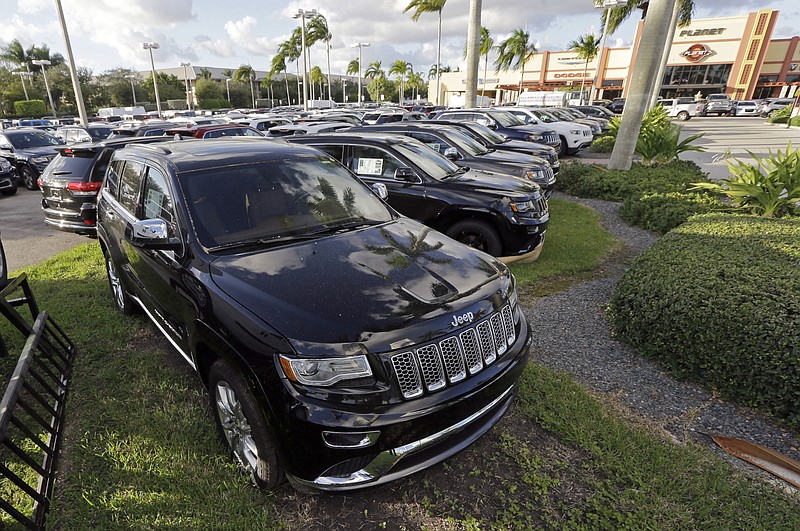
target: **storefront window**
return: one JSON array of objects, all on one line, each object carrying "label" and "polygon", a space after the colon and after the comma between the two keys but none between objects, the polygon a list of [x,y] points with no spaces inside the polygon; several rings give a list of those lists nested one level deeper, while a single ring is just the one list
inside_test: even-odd
[{"label": "storefront window", "polygon": [[662,83],[664,85],[676,86],[687,85],[722,85],[726,84],[730,75],[732,64],[715,64],[713,65],[693,65],[671,66],[667,66]]}]

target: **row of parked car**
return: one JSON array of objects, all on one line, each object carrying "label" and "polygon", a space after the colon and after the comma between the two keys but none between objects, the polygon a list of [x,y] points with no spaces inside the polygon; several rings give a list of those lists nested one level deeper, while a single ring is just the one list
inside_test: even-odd
[{"label": "row of parked car", "polygon": [[[129,126],[143,135],[117,133],[99,141],[47,146],[49,162],[38,179],[46,221],[58,229],[95,234],[103,252],[114,302],[122,314],[142,310],[195,370],[208,388],[219,431],[234,460],[259,488],[271,489],[287,477],[296,487],[344,491],[384,483],[433,465],[471,444],[501,418],[515,395],[531,342],[531,330],[519,305],[515,280],[503,261],[535,258],[543,246],[550,218],[548,202],[559,168],[563,134],[568,137],[567,152],[585,147],[592,139],[592,127],[572,121],[565,133],[533,121],[527,126],[506,110],[462,109],[438,113],[435,120],[398,119],[355,122],[348,113],[296,117],[292,123],[258,124],[254,120],[281,120],[281,116],[248,118],[251,122],[170,127],[159,134],[147,134],[164,123]],[[31,135],[31,141],[48,134],[32,129],[3,131],[4,135]],[[549,111],[530,115],[540,123],[554,115]]]}]

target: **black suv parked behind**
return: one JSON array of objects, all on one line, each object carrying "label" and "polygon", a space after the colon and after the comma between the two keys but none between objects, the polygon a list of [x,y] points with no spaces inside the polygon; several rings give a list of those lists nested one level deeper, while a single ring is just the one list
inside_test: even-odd
[{"label": "black suv parked behind", "polygon": [[38,181],[42,192],[42,206],[45,223],[55,229],[82,234],[94,235],[96,222],[96,198],[113,151],[130,143],[149,143],[169,140],[165,137],[120,137],[95,143],[81,143],[58,148],[58,154],[47,167]]},{"label": "black suv parked behind", "polygon": [[345,490],[383,483],[437,463],[469,445],[499,420],[515,395],[530,343],[530,329],[517,303],[514,277],[500,261],[462,245],[388,208],[372,191],[337,162],[316,150],[279,141],[229,139],[222,141],[183,140],[150,145],[133,144],[114,152],[98,201],[98,238],[105,256],[113,299],[124,314],[139,305],[208,386],[220,433],[239,465],[261,489],[274,487],[286,474],[295,485],[326,490]]},{"label": "black suv parked behind", "polygon": [[402,136],[342,132],[338,133],[286,137],[287,142],[311,145],[324,151],[338,160],[368,184],[383,183],[388,189],[388,203],[401,213],[418,220],[461,242],[508,261],[519,259],[536,259],[542,247],[549,218],[548,206],[540,187],[531,181],[506,174],[463,168],[416,140]]},{"label": "black suv parked behind", "polygon": [[16,170],[17,179],[21,179],[26,188],[33,190],[38,189],[37,181],[40,174],[56,155],[56,147],[63,145],[62,141],[46,132],[33,128],[17,128],[0,131],[0,156],[6,159]]},{"label": "black suv parked behind", "polygon": [[554,191],[556,179],[550,164],[542,158],[517,152],[491,150],[453,127],[443,126],[433,121],[423,122],[404,122],[379,125],[372,125],[353,128],[347,132],[375,132],[406,136],[418,140],[454,162],[459,166],[508,174],[525,179],[530,179],[541,187],[546,198]]},{"label": "black suv parked behind", "polygon": [[478,109],[450,109],[438,112],[431,118],[437,120],[472,121],[480,123],[512,139],[544,144],[562,152],[562,142],[560,136],[553,129],[543,126],[531,124],[526,124],[514,115],[504,110],[476,108]]}]

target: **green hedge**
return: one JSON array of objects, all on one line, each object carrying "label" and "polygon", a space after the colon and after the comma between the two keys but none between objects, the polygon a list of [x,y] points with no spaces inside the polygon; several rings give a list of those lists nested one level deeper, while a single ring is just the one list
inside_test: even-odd
[{"label": "green hedge", "polygon": [[611,153],[615,144],[616,138],[610,135],[604,135],[597,138],[595,138],[589,148],[589,151],[595,153]]},{"label": "green hedge", "polygon": [[800,218],[771,219],[717,213],[698,216],[660,239],[653,247],[638,257],[617,285],[608,309],[608,315],[615,334],[629,343],[645,356],[657,358],[673,373],[719,390],[726,398],[758,408],[785,420],[800,429]]},{"label": "green hedge", "polygon": [[707,212],[722,206],[716,196],[707,192],[693,193],[686,192],[692,183],[707,181],[707,176],[694,161],[677,160],[666,164],[651,166],[634,163],[629,171],[611,170],[601,167],[576,163],[564,164],[558,176],[557,188],[571,195],[624,202],[620,215],[628,222],[663,234],[684,222],[692,215]]}]

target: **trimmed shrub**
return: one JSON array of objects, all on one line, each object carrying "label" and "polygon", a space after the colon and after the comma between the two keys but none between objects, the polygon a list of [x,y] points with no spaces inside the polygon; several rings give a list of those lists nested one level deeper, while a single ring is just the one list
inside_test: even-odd
[{"label": "trimmed shrub", "polygon": [[664,234],[683,223],[692,216],[697,214],[706,213],[723,208],[723,204],[716,198],[707,194],[675,192],[661,193],[646,194],[634,199],[625,199],[619,213],[622,219],[630,224]]},{"label": "trimmed shrub", "polygon": [[698,216],[663,237],[651,248],[636,259],[616,287],[607,312],[614,333],[647,357],[656,358],[676,376],[691,379],[718,390],[727,398],[762,410],[786,421],[794,427],[800,428],[800,272],[800,218],[769,219],[740,215],[716,213]]},{"label": "trimmed shrub", "polygon": [[14,110],[16,115],[23,117],[40,117],[45,115],[47,111],[43,100],[23,100],[14,102]]},{"label": "trimmed shrub", "polygon": [[615,137],[609,135],[605,135],[597,138],[593,141],[589,148],[589,151],[595,153],[612,153],[615,142]]}]

